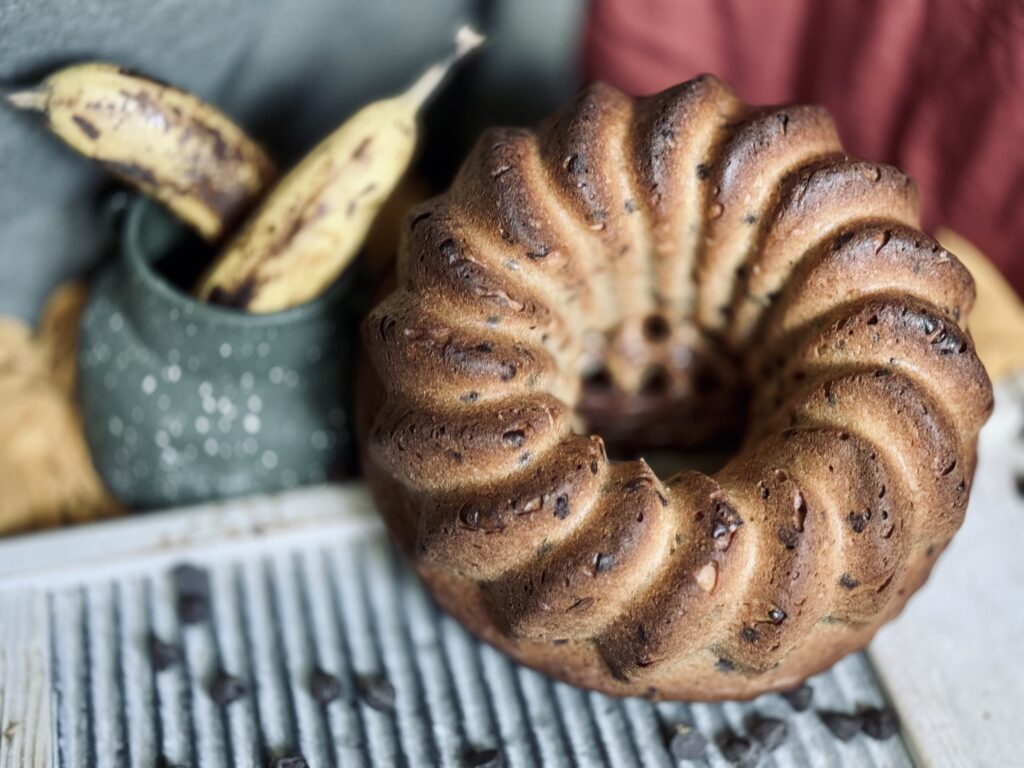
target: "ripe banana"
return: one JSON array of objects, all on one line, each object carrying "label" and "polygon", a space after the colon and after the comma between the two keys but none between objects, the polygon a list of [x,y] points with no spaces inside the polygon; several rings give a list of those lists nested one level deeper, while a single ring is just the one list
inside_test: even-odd
[{"label": "ripe banana", "polygon": [[259,197],[276,174],[273,164],[261,148],[223,113],[189,93],[106,63],[84,63],[56,71],[35,88],[9,94],[6,99],[15,107],[44,113],[51,131],[83,155],[101,161],[109,171],[146,194],[160,201],[208,241],[217,241]]},{"label": "ripe banana", "polygon": [[407,91],[398,96],[367,105],[326,138],[281,181],[201,279],[196,294],[202,299],[259,313],[279,311],[313,299],[333,283],[360,248],[377,213],[406,170],[416,146],[418,111],[456,61],[478,46],[484,39],[469,27],[461,27],[455,36],[455,51],[443,61],[431,66]]}]

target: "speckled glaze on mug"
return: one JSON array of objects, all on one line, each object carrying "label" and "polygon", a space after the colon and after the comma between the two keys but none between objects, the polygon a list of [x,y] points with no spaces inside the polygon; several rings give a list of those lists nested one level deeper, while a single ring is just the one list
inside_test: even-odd
[{"label": "speckled glaze on mug", "polygon": [[347,281],[344,277],[324,295],[307,304],[278,313],[257,315],[198,302],[153,269],[153,265],[183,243],[187,234],[166,212],[141,198],[130,205],[124,219],[121,259],[96,279],[82,320],[79,356],[79,385],[86,434],[97,468],[113,493],[130,507],[139,509],[163,507],[318,482],[351,471],[353,458],[349,412],[352,370],[355,364],[354,317],[346,308]]}]

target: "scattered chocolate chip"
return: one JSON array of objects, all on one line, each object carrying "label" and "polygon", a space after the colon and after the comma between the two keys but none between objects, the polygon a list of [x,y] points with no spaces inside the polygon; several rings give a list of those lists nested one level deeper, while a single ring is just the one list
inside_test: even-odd
[{"label": "scattered chocolate chip", "polygon": [[813,696],[813,689],[809,684],[805,684],[788,691],[781,692],[780,695],[790,706],[794,711],[801,712],[806,711],[810,706]]},{"label": "scattered chocolate chip", "polygon": [[148,648],[151,666],[157,671],[163,671],[180,663],[183,658],[183,651],[179,646],[169,643],[163,641],[155,635],[150,635],[148,642]]},{"label": "scattered chocolate chip", "polygon": [[756,643],[760,637],[760,633],[756,628],[748,626],[744,626],[740,633],[743,640],[748,643]]},{"label": "scattered chocolate chip", "polygon": [[863,723],[860,716],[837,712],[820,712],[819,716],[824,725],[839,739],[845,742],[849,741],[861,731]]},{"label": "scattered chocolate chip", "polygon": [[776,607],[771,609],[768,613],[768,616],[771,622],[776,625],[780,625],[787,617],[786,611]]},{"label": "scattered chocolate chip", "polygon": [[709,167],[705,164],[701,163],[696,166],[696,172],[697,178],[701,181],[707,180],[710,176],[710,171]]},{"label": "scattered chocolate chip", "polygon": [[180,621],[186,624],[195,624],[206,620],[209,616],[209,581],[206,571],[189,564],[183,564],[174,568],[172,572],[177,598],[177,610]]},{"label": "scattered chocolate chip", "polygon": [[704,756],[707,748],[707,740],[700,731],[686,724],[675,724],[669,742],[669,750],[674,760],[696,760]]},{"label": "scattered chocolate chip", "polygon": [[231,703],[245,695],[246,689],[244,683],[238,678],[225,672],[220,672],[214,680],[210,687],[210,694],[215,703],[221,706],[225,706]]},{"label": "scattered chocolate chip", "polygon": [[180,564],[173,569],[172,574],[177,594],[201,595],[205,597],[209,592],[209,581],[206,571],[190,564]]},{"label": "scattered chocolate chip", "polygon": [[323,705],[339,698],[342,694],[342,686],[340,680],[333,675],[319,668],[315,668],[311,674],[310,679],[310,691],[314,699]]},{"label": "scattered chocolate chip", "polygon": [[194,595],[179,595],[177,603],[177,610],[180,621],[186,624],[196,624],[206,620],[209,616],[209,606],[205,597]]},{"label": "scattered chocolate chip", "polygon": [[715,666],[719,671],[728,672],[735,670],[735,665],[733,661],[725,657],[721,657],[716,660]]},{"label": "scattered chocolate chip", "polygon": [[596,573],[604,573],[610,571],[614,567],[616,559],[614,554],[599,553],[595,556],[594,563],[594,569]]},{"label": "scattered chocolate chip", "polygon": [[859,581],[848,573],[843,573],[839,582],[842,587],[849,590],[854,589],[859,586]]},{"label": "scattered chocolate chip", "polygon": [[896,735],[899,729],[899,723],[895,713],[887,709],[871,708],[861,713],[863,731],[872,738],[878,740],[886,740]]},{"label": "scattered chocolate chip", "polygon": [[749,729],[750,735],[757,742],[767,751],[773,751],[783,744],[788,735],[788,727],[784,721],[776,718],[763,718],[756,721]]},{"label": "scattered chocolate chip", "polygon": [[740,736],[732,736],[722,743],[721,750],[723,757],[731,764],[740,768],[754,768],[758,763],[761,757],[761,750],[758,744],[751,740]]},{"label": "scattered chocolate chip", "polygon": [[467,768],[502,768],[504,761],[501,754],[497,749],[491,748],[473,750],[466,753],[464,763]]},{"label": "scattered chocolate chip", "polygon": [[289,755],[276,758],[271,764],[271,768],[309,768],[308,764],[304,757],[300,755]]},{"label": "scattered chocolate chip", "polygon": [[365,703],[374,709],[383,712],[389,712],[394,709],[396,698],[396,692],[394,686],[388,681],[380,676],[362,679],[360,686],[360,693]]}]

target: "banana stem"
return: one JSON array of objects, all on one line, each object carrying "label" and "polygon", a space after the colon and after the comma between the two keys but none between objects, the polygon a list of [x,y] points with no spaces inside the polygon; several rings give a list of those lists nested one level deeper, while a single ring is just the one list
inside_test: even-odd
[{"label": "banana stem", "polygon": [[43,112],[47,110],[49,102],[49,92],[43,88],[37,88],[26,90],[13,92],[6,95],[6,100],[13,106],[19,109]]},{"label": "banana stem", "polygon": [[434,92],[454,65],[485,41],[485,37],[468,25],[463,25],[457,31],[455,37],[455,49],[449,56],[429,67],[417,80],[412,86],[399,97],[404,102],[414,111],[418,111]]}]

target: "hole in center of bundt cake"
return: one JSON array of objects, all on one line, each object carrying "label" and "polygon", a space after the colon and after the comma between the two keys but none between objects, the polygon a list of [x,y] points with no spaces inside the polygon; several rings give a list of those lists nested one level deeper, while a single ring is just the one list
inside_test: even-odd
[{"label": "hole in center of bundt cake", "polygon": [[660,312],[628,320],[588,343],[589,353],[584,365],[582,394],[576,410],[590,431],[601,435],[612,453],[625,457],[650,449],[691,449],[699,447],[727,448],[735,446],[745,424],[747,398],[737,360],[720,341],[699,331],[692,323],[672,321]]}]

